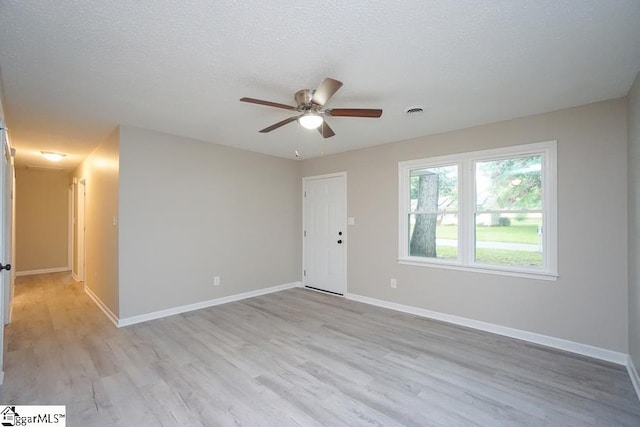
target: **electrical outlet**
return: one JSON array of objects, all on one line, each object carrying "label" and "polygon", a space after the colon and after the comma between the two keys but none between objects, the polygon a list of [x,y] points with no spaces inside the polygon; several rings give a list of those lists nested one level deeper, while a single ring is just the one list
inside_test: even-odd
[{"label": "electrical outlet", "polygon": [[221,282],[220,276],[215,276],[214,279],[214,286],[220,286]]},{"label": "electrical outlet", "polygon": [[390,281],[390,287],[394,289],[397,288],[397,280],[395,278],[391,278]]}]

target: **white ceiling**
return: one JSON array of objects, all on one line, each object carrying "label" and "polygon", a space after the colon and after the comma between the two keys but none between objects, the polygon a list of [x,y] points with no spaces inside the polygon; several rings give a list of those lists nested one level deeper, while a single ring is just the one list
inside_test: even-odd
[{"label": "white ceiling", "polygon": [[[0,63],[7,123],[18,164],[41,164],[37,154],[42,149],[69,153],[63,165],[72,168],[120,123],[293,159],[296,148],[306,158],[549,111],[625,96],[640,68],[640,0],[550,0],[528,1],[501,0],[417,1],[359,0],[303,1],[119,0],[91,2],[70,0],[3,0],[0,4]],[[337,136],[324,140],[317,131],[304,130],[296,122],[263,135],[257,131],[290,115],[289,111],[238,102],[240,97],[247,96],[293,105],[293,92],[303,88],[314,88],[327,76],[345,82],[328,107],[384,108],[382,119],[328,118]],[[425,114],[407,118],[402,109],[416,105],[424,106]]]}]

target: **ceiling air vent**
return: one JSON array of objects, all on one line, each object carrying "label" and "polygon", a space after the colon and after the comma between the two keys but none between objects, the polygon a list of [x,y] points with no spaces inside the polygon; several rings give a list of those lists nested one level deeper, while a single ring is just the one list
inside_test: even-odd
[{"label": "ceiling air vent", "polygon": [[408,116],[414,116],[421,115],[424,111],[423,107],[419,106],[412,106],[404,109],[404,114]]}]

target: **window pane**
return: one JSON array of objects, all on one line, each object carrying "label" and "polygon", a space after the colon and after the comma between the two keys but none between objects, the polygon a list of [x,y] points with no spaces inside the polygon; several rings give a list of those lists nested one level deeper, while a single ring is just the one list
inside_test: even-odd
[{"label": "window pane", "polygon": [[542,155],[534,155],[493,161],[475,162],[476,207],[477,211],[492,210],[542,210]]},{"label": "window pane", "polygon": [[542,231],[543,217],[541,213],[518,214],[507,214],[486,213],[476,214],[475,241],[475,258],[476,262],[489,264],[515,266],[533,268],[543,268],[543,238]]},{"label": "window pane", "polygon": [[409,255],[422,257],[444,259],[457,259],[458,255],[458,219],[457,214],[451,213],[428,213],[424,214],[409,214]]},{"label": "window pane", "polygon": [[424,212],[435,213],[441,211],[449,211],[456,212],[458,209],[458,168],[456,165],[448,166],[411,170],[410,175],[410,212]]}]

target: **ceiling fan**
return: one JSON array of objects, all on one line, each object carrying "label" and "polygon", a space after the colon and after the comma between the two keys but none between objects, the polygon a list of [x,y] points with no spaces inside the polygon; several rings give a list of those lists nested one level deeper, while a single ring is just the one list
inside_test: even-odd
[{"label": "ceiling fan", "polygon": [[335,117],[352,117],[375,118],[381,117],[382,113],[382,109],[364,109],[344,108],[322,109],[337,91],[342,87],[343,83],[331,78],[326,78],[316,90],[306,89],[301,90],[295,93],[294,98],[297,105],[293,106],[257,99],[245,97],[241,98],[240,101],[300,112],[301,114],[293,116],[260,130],[261,133],[267,133],[297,120],[304,127],[310,129],[317,129],[325,139],[334,136],[334,132],[328,124],[325,118],[328,116]]}]

